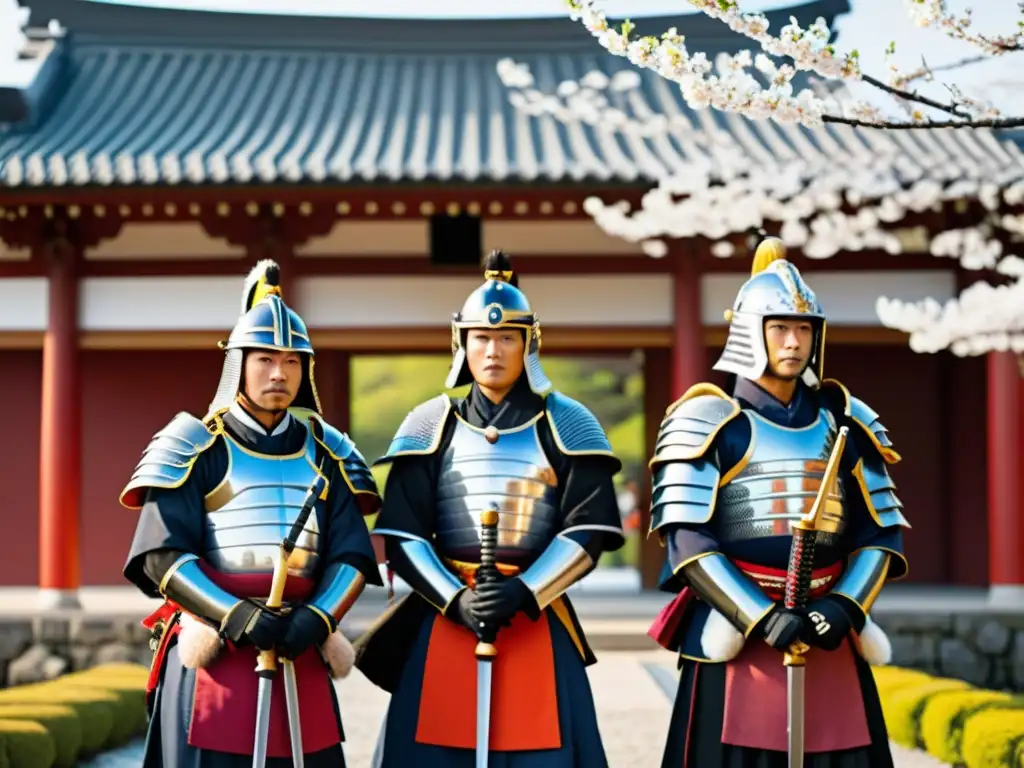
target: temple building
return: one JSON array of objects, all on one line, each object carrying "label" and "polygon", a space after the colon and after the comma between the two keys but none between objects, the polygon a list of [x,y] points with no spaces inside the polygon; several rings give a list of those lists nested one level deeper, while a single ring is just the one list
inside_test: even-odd
[{"label": "temple building", "polygon": [[[705,238],[672,241],[664,258],[650,258],[637,244],[605,234],[582,208],[587,197],[634,202],[700,145],[622,135],[607,127],[515,110],[495,67],[505,57],[528,63],[541,86],[631,67],[626,60],[607,55],[581,26],[564,18],[513,20],[394,20],[236,14],[136,7],[82,0],[36,0],[13,84],[0,79],[0,334],[8,448],[0,465],[6,538],[21,542],[0,560],[0,585],[37,585],[59,599],[83,585],[117,585],[135,522],[116,499],[149,437],[181,409],[202,415],[214,392],[221,354],[216,346],[236,320],[242,280],[257,258],[273,257],[283,265],[285,299],[307,320],[317,354],[316,374],[327,418],[345,430],[351,421],[350,367],[358,355],[450,354],[449,319],[480,280],[479,253],[498,246],[509,252],[543,324],[543,355],[643,359],[643,427],[649,452],[665,408],[692,384],[707,378],[726,336],[723,315],[750,269],[749,248],[740,237],[735,258],[716,258]],[[913,528],[906,544],[914,582],[935,584],[1024,584],[1023,504],[1016,481],[988,471],[993,451],[1002,467],[1024,470],[1021,375],[1013,361],[914,354],[904,335],[882,327],[874,309],[879,292],[906,300],[954,297],[969,278],[953,261],[932,258],[918,230],[937,225],[932,211],[899,224],[904,253],[845,252],[823,262],[792,255],[829,313],[826,375],[839,379],[880,414],[903,461],[893,470]],[[732,131],[754,162],[765,153],[784,159],[820,149],[801,128],[689,110],[674,86],[646,71],[636,95],[653,109],[686,115],[696,129]],[[990,132],[959,132],[955,141],[918,131],[908,142],[936,162],[1004,165],[1021,162]],[[721,23],[700,15],[686,19],[687,40],[712,53],[747,46]],[[819,0],[769,13],[775,29],[793,16],[831,19],[848,10],[846,0]],[[665,555],[653,540],[641,547],[643,585],[653,586]],[[873,143],[853,130],[830,132],[839,149],[870,153]],[[1016,556],[986,554],[1008,536]],[[667,18],[644,21],[658,30],[682,24]],[[641,513],[650,492],[641,476]]]}]

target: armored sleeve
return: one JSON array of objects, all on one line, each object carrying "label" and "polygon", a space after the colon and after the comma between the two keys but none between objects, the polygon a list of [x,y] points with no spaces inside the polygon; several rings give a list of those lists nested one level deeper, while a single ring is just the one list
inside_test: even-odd
[{"label": "armored sleeve", "polygon": [[216,430],[207,427],[205,423],[185,411],[174,416],[171,422],[155,435],[145,449],[120,497],[120,503],[128,509],[142,510],[148,489],[176,489],[187,481],[200,455],[211,447],[217,438]]},{"label": "armored sleeve", "polygon": [[361,513],[368,516],[379,512],[381,501],[376,482],[365,459],[356,447],[354,441],[346,434],[317,417],[318,431],[317,440],[336,465],[338,476],[347,489],[355,498]]},{"label": "armored sleeve", "polygon": [[158,569],[160,578],[181,552],[195,554],[202,551],[202,533],[203,495],[216,485],[226,468],[227,456],[215,433],[200,420],[183,411],[154,436],[144,451],[120,497],[120,503],[130,509],[139,509],[139,515],[133,540],[124,570],[125,577],[151,598],[159,595],[158,584],[146,572],[146,557],[151,553],[166,552],[162,560],[172,559],[164,568]]},{"label": "armored sleeve", "polygon": [[852,396],[844,386],[835,380],[827,380],[822,387],[823,398],[838,419],[850,427],[852,440],[848,443],[844,474],[846,487],[850,489],[847,506],[848,524],[845,536],[848,554],[845,570],[831,592],[846,599],[859,617],[864,619],[887,580],[902,578],[908,568],[903,548],[902,529],[910,527],[903,513],[903,505],[896,492],[896,486],[887,469],[901,460],[877,413],[860,400]]},{"label": "armored sleeve", "polygon": [[[383,586],[368,530],[359,503],[360,495],[352,490],[352,477],[346,478],[343,460],[339,460],[328,475],[330,485],[325,507],[324,567],[316,588],[306,604],[324,619],[332,631],[358,598],[367,584]],[[376,485],[370,476],[374,497],[376,499]]]},{"label": "armored sleeve", "polygon": [[684,581],[706,602],[722,614],[746,637],[773,608],[775,603],[721,552],[712,524],[718,488],[727,481],[729,471],[736,462],[722,462],[720,445],[730,426],[745,426],[739,404],[714,385],[700,383],[669,408],[659,430],[655,451],[650,464],[653,473],[652,484],[651,533],[657,532],[667,546],[672,573],[662,588],[677,589]]},{"label": "armored sleeve", "polygon": [[545,608],[593,569],[602,553],[620,548],[624,541],[613,478],[620,466],[596,417],[582,405],[557,392],[547,396],[548,419],[538,424],[539,439],[556,472],[560,490],[561,530],[530,567],[520,576],[533,595],[538,608]]},{"label": "armored sleeve", "polygon": [[400,426],[385,455],[374,463],[391,465],[385,489],[384,499],[373,535],[384,537],[386,557],[391,568],[424,599],[440,611],[444,612],[464,586],[441,561],[432,544],[435,529],[438,458],[442,446],[450,436],[451,401],[443,395],[419,406],[410,413]]}]

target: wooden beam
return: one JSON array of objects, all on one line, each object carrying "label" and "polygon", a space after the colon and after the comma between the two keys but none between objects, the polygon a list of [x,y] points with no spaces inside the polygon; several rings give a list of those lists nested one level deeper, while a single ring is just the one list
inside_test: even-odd
[{"label": "wooden beam", "polygon": [[[432,265],[425,253],[421,256],[398,255],[319,257],[295,256],[290,271],[305,276],[330,275],[425,275],[442,276],[479,275],[479,267],[440,267]],[[676,265],[672,259],[654,259],[641,255],[609,254],[589,254],[585,256],[550,253],[513,256],[516,269],[523,276],[562,274],[673,274]],[[253,260],[234,258],[212,257],[183,259],[109,260],[86,259],[81,267],[81,275],[91,277],[127,277],[214,276],[243,275]],[[812,261],[794,254],[793,262],[813,281],[814,271],[848,272],[877,271],[896,269],[915,271],[944,269],[950,266],[928,255],[909,255],[894,257],[882,254],[841,254],[831,259]],[[697,257],[700,273],[748,273],[750,265],[744,258],[718,259],[710,257]],[[0,276],[44,276],[45,270],[35,262],[0,262]]]},{"label": "wooden beam", "polygon": [[41,350],[43,345],[44,331],[0,331],[0,349],[7,350]]},{"label": "wooden beam", "polygon": [[546,184],[542,185],[457,183],[453,184],[332,186],[190,187],[186,186],[94,188],[44,188],[19,187],[5,190],[4,209],[20,217],[23,207],[74,208],[76,217],[107,216],[117,215],[126,221],[178,221],[194,219],[212,211],[219,216],[229,216],[234,209],[250,209],[254,206],[271,206],[279,218],[314,216],[326,207],[342,219],[416,219],[437,214],[458,215],[464,213],[492,218],[521,219],[591,219],[583,209],[584,199],[596,195],[610,204],[624,199],[635,208],[650,185],[611,185],[604,187],[570,184]]},{"label": "wooden beam", "polygon": [[[315,348],[342,350],[357,353],[429,353],[450,351],[450,330],[448,326],[433,327],[315,328],[311,329]],[[643,348],[670,348],[672,343],[672,329],[667,327],[576,327],[554,326],[543,330],[543,352],[562,354],[603,354]],[[80,335],[80,347],[86,349],[156,350],[165,349],[216,349],[217,342],[226,338],[228,331],[83,331]],[[908,335],[883,327],[861,326],[838,326],[827,329],[829,344],[895,346],[908,344]],[[42,349],[42,331],[0,331],[0,349]],[[704,346],[718,348],[724,345],[727,329],[723,327],[705,327],[703,331]]]}]

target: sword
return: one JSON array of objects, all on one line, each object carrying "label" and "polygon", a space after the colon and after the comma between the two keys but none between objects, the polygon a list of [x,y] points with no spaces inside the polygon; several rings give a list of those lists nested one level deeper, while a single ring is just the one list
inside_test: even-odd
[{"label": "sword", "polygon": [[[284,589],[287,578],[288,560],[293,551],[317,500],[323,491],[326,482],[322,473],[323,458],[320,463],[320,470],[308,490],[302,506],[289,532],[280,545],[275,565],[270,594],[265,605],[270,609],[281,609]],[[277,671],[277,658],[274,650],[260,651],[255,672],[258,676],[256,727],[252,768],[265,768],[269,726],[272,683]],[[303,764],[300,724],[298,718],[297,688],[293,665],[285,662],[285,688],[294,764],[300,768]],[[291,701],[294,697],[294,713]]]},{"label": "sword", "polygon": [[[494,644],[496,633],[495,628],[483,627],[483,637],[474,650],[477,661],[477,726],[475,760],[475,768],[487,768],[489,752],[489,736],[492,678],[492,664],[498,652]],[[481,515],[481,563],[476,575],[476,584],[497,579],[497,572],[495,563],[497,540],[497,527],[499,516],[497,509],[487,509]]]},{"label": "sword", "polygon": [[304,754],[300,721],[297,679],[293,662],[289,660],[282,660],[282,665],[286,707],[289,724],[290,740],[293,758],[293,768],[304,768]]},{"label": "sword", "polygon": [[[835,483],[838,474],[840,459],[846,443],[848,426],[840,429],[824,473],[819,491],[809,512],[792,526],[793,536],[785,586],[784,605],[788,609],[802,609],[807,605],[810,589],[818,526],[824,512],[829,491]],[[788,768],[803,768],[805,753],[805,655],[810,647],[801,641],[791,644],[782,661],[787,669],[787,708]]]}]

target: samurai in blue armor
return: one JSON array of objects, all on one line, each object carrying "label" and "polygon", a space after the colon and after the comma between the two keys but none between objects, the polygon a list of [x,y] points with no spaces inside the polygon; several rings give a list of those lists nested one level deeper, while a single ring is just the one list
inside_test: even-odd
[{"label": "samurai in blue armor", "polygon": [[[147,596],[164,599],[161,608],[145,622],[154,632],[155,655],[148,687],[150,718],[143,768],[251,768],[258,737],[266,745],[267,768],[293,766],[292,733],[300,734],[305,768],[337,768],[345,765],[342,726],[332,679],[346,674],[354,662],[354,651],[337,626],[367,584],[383,585],[364,517],[379,509],[379,496],[370,470],[350,438],[323,419],[314,376],[314,353],[304,321],[281,297],[279,265],[268,259],[259,263],[244,283],[241,315],[227,341],[220,385],[206,415],[201,419],[182,411],[151,439],[121,496],[121,504],[140,513],[123,575]],[[288,559],[282,610],[266,607],[279,550],[315,482],[324,485]],[[273,650],[282,662],[272,686],[268,718],[257,723],[257,652]],[[300,717],[293,723],[286,713],[284,683],[295,681]]]},{"label": "samurai in blue armor", "polygon": [[[607,764],[585,667],[596,662],[565,591],[594,568],[602,552],[618,549],[624,541],[613,482],[620,467],[600,423],[584,405],[553,389],[540,363],[541,326],[504,253],[494,252],[487,258],[484,284],[472,292],[452,323],[453,361],[446,388],[473,384],[464,399],[442,394],[416,407],[401,424],[381,464],[391,465],[375,535],[384,537],[388,566],[413,590],[356,644],[358,668],[393,696],[378,748],[378,766],[389,767],[473,768],[478,719],[488,717],[489,768],[604,768]],[[477,705],[475,646],[488,626],[498,627],[489,710],[483,715]],[[482,513],[497,510],[496,581],[475,582],[481,559]]]}]

